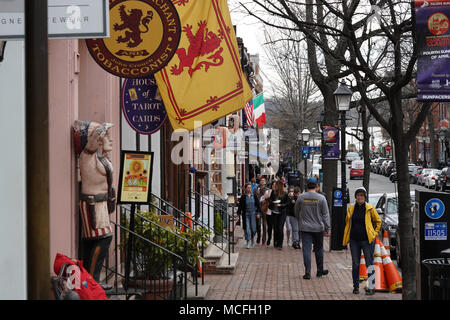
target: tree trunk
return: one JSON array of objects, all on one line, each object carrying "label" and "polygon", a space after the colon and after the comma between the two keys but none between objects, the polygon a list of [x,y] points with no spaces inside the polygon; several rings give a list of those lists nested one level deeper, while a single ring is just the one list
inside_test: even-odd
[{"label": "tree trunk", "polygon": [[403,300],[416,300],[416,295],[415,250],[413,243],[413,233],[410,190],[408,163],[408,157],[409,141],[403,130],[403,116],[401,106],[401,98],[396,94],[390,101],[392,117],[391,128],[391,136],[394,142],[394,148],[396,163],[398,185],[398,203],[399,221],[398,228],[400,239],[400,246],[401,250],[400,255],[402,263],[402,268],[403,290],[402,289]]},{"label": "tree trunk", "polygon": [[363,186],[367,190],[367,194],[369,194],[370,180],[370,172],[371,174],[370,167],[370,134],[368,130],[368,123],[366,106],[362,105],[361,109],[361,113],[363,133],[363,146],[364,168]]},{"label": "tree trunk", "polygon": [[[416,163],[417,163],[418,158],[417,155],[417,140],[414,138],[411,143],[411,154],[410,161]],[[409,123],[411,126],[413,122],[414,124],[414,116],[415,118],[414,112],[412,108],[408,108],[408,111]]]},{"label": "tree trunk", "polygon": [[439,165],[438,160],[436,156],[435,149],[436,145],[435,140],[435,134],[433,116],[432,111],[430,110],[427,116],[429,130],[430,140],[430,162],[431,168],[438,168]]}]

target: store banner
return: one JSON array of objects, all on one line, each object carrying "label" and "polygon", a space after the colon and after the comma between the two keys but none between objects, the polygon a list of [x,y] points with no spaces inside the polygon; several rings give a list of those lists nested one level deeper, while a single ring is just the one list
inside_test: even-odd
[{"label": "store banner", "polygon": [[154,74],[173,129],[181,129],[194,130],[194,121],[201,121],[203,125],[211,123],[227,115],[244,108],[247,102],[253,97],[247,80],[242,71],[236,37],[230,15],[227,0],[190,0],[176,3],[182,27],[182,34],[180,44],[176,54],[166,67]]},{"label": "store banner", "polygon": [[418,60],[417,83],[418,91],[417,100],[423,102],[450,101],[450,33],[449,29],[450,23],[450,1],[422,0],[415,0],[416,26],[416,39],[418,51]]},{"label": "store banner", "polygon": [[142,78],[153,74],[165,67],[174,55],[177,49],[181,35],[181,26],[176,7],[170,0],[161,0],[157,1],[147,0],[134,1],[118,0],[109,0],[110,38],[95,38],[86,40],[86,45],[93,59],[106,71],[116,76],[126,78]]},{"label": "store banner", "polygon": [[340,133],[339,128],[327,126],[323,126],[323,144],[324,142],[323,151],[323,160],[340,160]]},{"label": "store banner", "polygon": [[127,122],[133,130],[141,134],[150,135],[160,130],[166,121],[167,115],[164,105],[158,92],[156,82],[153,76],[149,76],[145,78],[133,79],[125,79],[122,90],[122,99],[121,103],[124,116]]}]

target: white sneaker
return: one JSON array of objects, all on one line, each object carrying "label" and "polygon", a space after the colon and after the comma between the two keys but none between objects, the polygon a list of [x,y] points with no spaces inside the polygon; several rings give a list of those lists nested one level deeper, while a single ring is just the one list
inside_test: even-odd
[{"label": "white sneaker", "polygon": [[247,241],[247,244],[246,249],[250,249],[250,241]]},{"label": "white sneaker", "polygon": [[251,241],[251,247],[254,248],[255,247],[255,243],[253,239]]}]

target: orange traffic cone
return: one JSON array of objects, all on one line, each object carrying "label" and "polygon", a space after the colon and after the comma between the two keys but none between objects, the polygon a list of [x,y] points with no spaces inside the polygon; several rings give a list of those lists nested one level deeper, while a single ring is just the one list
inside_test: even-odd
[{"label": "orange traffic cone", "polygon": [[185,231],[185,225],[192,229],[193,227],[192,216],[190,212],[187,212],[183,220],[183,224],[181,226],[180,231],[183,232]]},{"label": "orange traffic cone", "polygon": [[189,225],[189,228],[193,229],[193,223],[192,216],[190,212],[187,212],[186,215],[185,219],[187,223],[185,223]]},{"label": "orange traffic cone", "polygon": [[383,261],[383,265],[389,290],[389,292],[393,293],[394,292],[401,292],[402,290],[402,279],[397,270],[390,257],[390,256],[384,246],[381,246],[381,252]]},{"label": "orange traffic cone", "polygon": [[199,277],[202,278],[202,265],[201,261],[198,261],[197,265],[198,269]]},{"label": "orange traffic cone", "polygon": [[364,281],[365,280],[368,278],[368,273],[364,256],[364,254],[361,255],[360,264],[360,278],[359,276],[360,281]]},{"label": "orange traffic cone", "polygon": [[381,291],[385,292],[388,291],[385,278],[383,265],[381,251],[382,242],[377,238],[376,239],[374,254],[374,263],[373,261],[375,272],[375,291]]},{"label": "orange traffic cone", "polygon": [[390,249],[388,233],[387,231],[384,231],[383,238],[383,242],[382,242],[384,247],[386,250],[388,255],[390,256]]}]

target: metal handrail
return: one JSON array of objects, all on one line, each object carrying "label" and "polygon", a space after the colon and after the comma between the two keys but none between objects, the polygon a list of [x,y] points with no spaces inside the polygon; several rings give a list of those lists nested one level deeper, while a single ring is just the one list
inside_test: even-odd
[{"label": "metal handrail", "polygon": [[[173,236],[184,242],[185,256],[185,258],[183,258],[183,267],[185,270],[190,268],[193,274],[194,278],[192,281],[187,278],[186,279],[192,283],[195,287],[196,293],[197,296],[198,288],[197,271],[196,266],[191,266],[187,258],[187,248],[189,241],[189,240],[166,228],[154,222],[143,216],[138,213],[135,213],[135,217],[136,216],[142,219],[146,222],[148,222],[158,228],[158,235],[160,234],[160,230],[167,232],[167,235],[171,234]],[[125,211],[131,211],[125,206],[120,207]],[[183,224],[185,227],[189,227],[187,225]],[[157,245],[159,248],[163,248],[161,246]],[[169,251],[166,248],[165,251]],[[162,209],[161,211],[165,213]]]},{"label": "metal handrail", "polygon": [[[132,296],[140,295],[143,293],[150,293],[163,299],[181,299],[183,295],[178,288],[184,291],[184,297],[187,297],[187,283],[189,282],[195,285],[196,295],[198,291],[198,283],[197,270],[196,266],[191,266],[188,260],[187,251],[189,241],[185,238],[135,212],[135,216],[139,218],[141,223],[134,231],[119,223],[111,221],[115,229],[115,265],[114,269],[104,266],[107,272],[112,273],[115,277],[113,290],[106,292],[110,295],[125,295],[128,300]],[[119,278],[126,279],[126,275],[120,272],[118,264],[118,252],[121,246],[125,248],[125,242],[131,239],[133,244],[137,240],[141,242],[141,246],[134,245],[131,253],[134,273],[133,278],[135,286],[133,291],[126,280],[123,289],[119,289]],[[138,230],[142,230],[142,223],[149,223],[156,227],[158,238],[161,239],[170,235],[175,237],[175,242],[180,241],[184,247],[184,251],[182,256],[140,234]],[[162,270],[155,270],[161,276],[159,280],[151,280],[151,270],[146,268],[146,263],[140,264],[141,270],[138,270],[139,259],[143,261],[153,257],[162,262]],[[121,231],[127,234],[121,237],[121,245],[118,241],[118,234]],[[126,214],[127,208],[121,207],[120,214]],[[189,271],[192,275],[192,280],[188,278],[187,274]],[[139,275],[143,275],[143,278],[139,279]],[[166,290],[160,291],[161,287]]]},{"label": "metal handrail", "polygon": [[[208,194],[208,198],[198,192],[194,190],[190,190],[188,194],[189,200],[189,204],[191,204],[192,200],[195,199],[196,207],[195,220],[198,220],[199,216],[203,222],[204,208],[205,203],[208,208],[208,228],[214,230],[215,235],[215,228],[209,226],[209,220],[211,207],[213,209],[214,217],[217,211],[223,220],[223,216],[227,217],[226,230],[226,236],[224,236],[222,232],[221,237],[224,237],[225,242],[221,242],[221,247],[213,241],[211,241],[212,244],[223,251],[224,253],[228,254],[228,265],[232,264],[231,263],[231,254],[232,252],[230,234],[230,226],[231,218],[226,207],[210,201]],[[224,249],[224,243],[226,244]],[[234,251],[234,245],[233,247],[233,253]],[[199,205],[197,208],[197,204]],[[200,213],[199,215],[196,213]]]},{"label": "metal handrail", "polygon": [[[176,213],[180,215],[184,218],[189,218],[185,213],[180,210],[176,208],[171,204],[155,195],[152,194],[152,198],[155,198],[158,202],[159,200],[160,205],[159,207],[153,203],[149,203],[149,205],[166,214],[172,214],[162,209],[160,209],[161,205],[162,204],[163,204],[172,208]],[[205,224],[204,222],[200,221],[194,217],[192,217],[193,226],[199,226],[204,228],[209,231],[212,231],[214,234],[214,228],[209,225]],[[174,216],[174,220],[178,225],[179,226],[183,225],[186,229],[190,227],[185,224]],[[227,253],[222,247],[218,246],[215,242],[208,240],[209,243]],[[202,245],[202,254],[204,250],[203,246]],[[209,201],[210,204],[214,205],[215,204]],[[223,207],[221,211],[224,212],[223,209]]]}]

